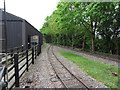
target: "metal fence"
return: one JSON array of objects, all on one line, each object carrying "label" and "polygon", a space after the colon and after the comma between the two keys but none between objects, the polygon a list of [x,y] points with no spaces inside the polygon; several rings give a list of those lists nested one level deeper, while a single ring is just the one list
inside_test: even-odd
[{"label": "metal fence", "polygon": [[[22,77],[26,70],[27,71],[29,70],[29,66],[32,64],[34,64],[34,61],[37,57],[39,50],[38,52],[39,48],[38,50],[39,46],[38,48],[39,45],[37,45],[27,50],[25,50],[21,52],[12,53],[12,55],[8,60],[7,58],[7,62],[12,62],[12,64],[10,63],[8,63],[8,67],[7,72],[5,75],[3,75],[4,82],[6,82],[6,79],[5,79],[8,74],[8,76],[7,85],[9,89],[10,90],[14,87],[19,87],[20,85],[19,81],[21,77]],[[7,63],[5,62],[3,63],[1,64],[3,64]]]}]

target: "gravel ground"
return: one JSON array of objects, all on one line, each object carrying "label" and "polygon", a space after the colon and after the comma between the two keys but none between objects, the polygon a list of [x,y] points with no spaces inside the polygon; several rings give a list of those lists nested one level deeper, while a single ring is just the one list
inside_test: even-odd
[{"label": "gravel ground", "polygon": [[[47,47],[45,48],[43,48],[42,51],[41,55],[38,57],[37,56],[37,61],[36,59],[35,64],[30,67],[29,72],[25,73],[25,74],[21,80],[20,81],[20,87],[22,87],[22,88],[26,86],[30,86],[30,88],[53,88],[54,86],[55,85],[51,82],[51,78],[55,77],[54,76],[54,73],[51,68],[49,62],[47,58],[47,52],[46,51]],[[28,84],[30,83],[26,83],[26,82],[28,79],[32,80],[32,83]]]},{"label": "gravel ground", "polygon": [[116,67],[119,67],[120,66],[120,62],[119,64],[118,62],[107,59],[106,59],[92,55],[87,54],[82,52],[79,52],[66,48],[56,46],[56,48],[60,51],[61,50],[72,53],[79,55],[80,55],[87,58],[91,60],[98,61],[99,61],[106,64],[113,65]]},{"label": "gravel ground", "polygon": [[[62,87],[61,82],[57,79],[55,74],[50,63],[48,59],[47,52],[47,51],[48,45],[47,47],[42,49],[42,52],[40,56],[36,58],[38,59],[36,60],[34,65],[31,65],[30,70],[29,68],[29,72],[26,72],[23,77],[23,78],[20,79],[20,87],[30,86],[30,88],[60,88]],[[99,82],[98,82],[93,78],[89,76],[84,72],[77,66],[73,63],[65,58],[59,54],[58,50],[62,50],[69,51],[74,53],[78,53],[74,51],[72,51],[64,48],[56,47],[56,46],[52,49],[54,49],[54,52],[57,56],[71,72],[77,76],[85,83],[90,87],[93,88],[107,88],[106,86]],[[29,80],[29,79],[33,82],[29,84],[30,83],[27,83],[25,82]]]}]

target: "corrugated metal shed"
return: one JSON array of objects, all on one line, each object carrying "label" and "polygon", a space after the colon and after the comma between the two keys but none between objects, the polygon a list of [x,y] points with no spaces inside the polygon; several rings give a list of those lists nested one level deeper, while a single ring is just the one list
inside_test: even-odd
[{"label": "corrugated metal shed", "polygon": [[[28,47],[28,43],[31,43],[30,40],[31,37],[35,35],[38,35],[39,37],[39,44],[42,45],[42,34],[35,28],[29,23],[25,20],[12,14],[8,13],[6,13],[7,27],[7,45],[8,43],[7,48],[10,49],[16,47],[22,47],[20,46],[24,45],[24,48],[27,49]],[[0,41],[0,44],[4,44],[3,45],[3,49],[5,49],[5,43],[4,39],[5,41],[4,30],[4,22],[3,24],[4,18],[2,18],[4,17],[0,18],[0,22],[2,23],[2,34],[3,32],[2,37],[2,43]],[[4,15],[2,11],[2,14],[0,11],[0,15],[4,16],[2,15]]]}]

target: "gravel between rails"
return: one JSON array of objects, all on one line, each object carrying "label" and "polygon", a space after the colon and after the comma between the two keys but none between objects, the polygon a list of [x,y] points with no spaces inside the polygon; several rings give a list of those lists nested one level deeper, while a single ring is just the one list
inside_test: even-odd
[{"label": "gravel between rails", "polygon": [[[36,61],[35,59],[35,64],[33,65],[31,65],[30,69],[29,67],[29,72],[26,72],[22,78],[20,80],[20,87],[22,88],[26,86],[30,86],[30,88],[62,88],[61,82],[56,78],[55,72],[54,72],[50,63],[48,60],[47,51],[49,45],[47,45],[47,47],[42,49],[42,52],[40,56],[36,58],[38,59]],[[54,50],[55,55],[60,59],[63,63],[73,74],[77,76],[85,83],[90,87],[93,88],[107,88],[106,86],[99,82],[98,82],[93,78],[89,76],[84,72],[77,66],[73,63],[70,61],[66,59],[62,56],[59,54],[58,50],[64,50],[66,49],[54,46],[53,48]],[[33,82],[29,84],[27,83],[26,82],[26,81],[29,77],[32,81]]]},{"label": "gravel between rails", "polygon": [[80,79],[76,79],[76,77],[72,74],[71,73],[69,70],[70,69],[68,69],[62,64],[63,63],[59,61],[59,60],[55,55],[53,51],[53,47],[51,46],[49,49],[48,54],[49,52],[48,56],[49,54],[49,60],[51,63],[51,64],[53,67],[56,73],[60,79],[64,86],[64,87],[69,88],[83,88],[87,90],[88,89],[90,88],[82,84],[85,82],[80,83],[82,82],[78,80]]}]

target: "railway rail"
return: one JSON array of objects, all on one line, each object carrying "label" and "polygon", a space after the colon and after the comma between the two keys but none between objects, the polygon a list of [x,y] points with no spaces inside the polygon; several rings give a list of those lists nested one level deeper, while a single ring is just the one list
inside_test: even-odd
[{"label": "railway rail", "polygon": [[90,90],[90,88],[82,81],[69,70],[59,59],[55,54],[53,50],[53,46],[49,46],[47,51],[48,59],[56,75],[56,76],[63,86],[63,87],[67,89],[72,88],[83,88],[87,90]]}]

